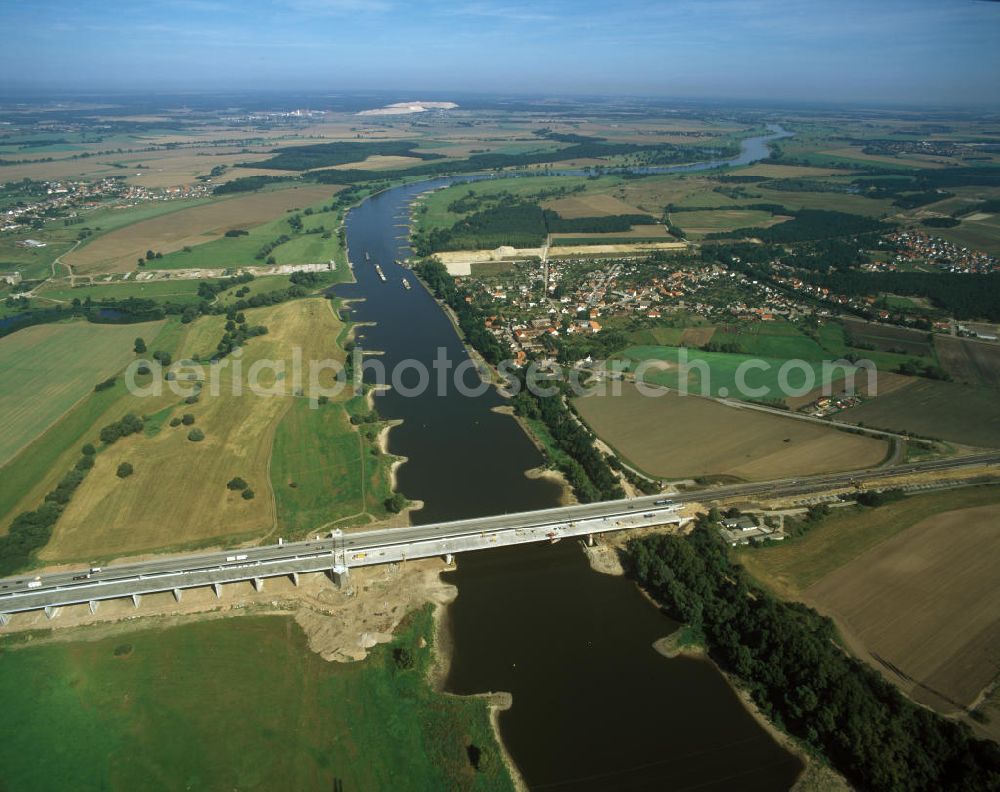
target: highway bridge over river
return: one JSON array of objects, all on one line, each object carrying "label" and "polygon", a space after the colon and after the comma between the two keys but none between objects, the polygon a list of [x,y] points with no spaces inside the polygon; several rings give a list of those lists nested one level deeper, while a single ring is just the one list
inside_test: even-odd
[{"label": "highway bridge over river", "polygon": [[171,591],[179,602],[185,589],[210,586],[220,598],[223,584],[251,581],[259,591],[268,577],[288,576],[297,584],[299,574],[321,572],[329,574],[339,585],[346,579],[350,568],[438,556],[451,560],[456,553],[535,542],[555,541],[655,525],[682,524],[689,519],[680,513],[684,503],[710,504],[735,498],[812,496],[854,485],[878,486],[880,480],[907,474],[944,474],[962,470],[977,471],[1000,465],[1000,452],[921,462],[898,466],[762,482],[718,486],[667,496],[661,495],[577,505],[418,526],[347,533],[335,531],[322,538],[228,551],[188,554],[82,570],[0,579],[0,625],[5,624],[13,613],[43,609],[53,618],[61,607],[87,603],[94,612],[101,601],[130,597],[137,608],[143,595]]}]

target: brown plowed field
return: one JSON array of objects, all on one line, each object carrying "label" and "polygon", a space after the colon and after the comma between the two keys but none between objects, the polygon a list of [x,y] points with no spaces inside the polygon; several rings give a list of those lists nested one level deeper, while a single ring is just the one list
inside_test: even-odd
[{"label": "brown plowed field", "polygon": [[805,591],[808,598],[825,611],[832,613],[880,664],[896,674],[915,699],[945,711],[967,707],[996,676],[1000,646],[1000,588],[996,584],[996,571],[1000,563],[1000,513],[995,504],[941,513],[925,519],[870,550],[829,575]]}]

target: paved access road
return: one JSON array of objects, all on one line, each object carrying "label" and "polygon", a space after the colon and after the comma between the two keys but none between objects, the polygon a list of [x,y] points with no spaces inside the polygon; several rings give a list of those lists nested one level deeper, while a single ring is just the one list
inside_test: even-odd
[{"label": "paved access road", "polygon": [[[301,572],[329,570],[335,566],[358,566],[406,557],[405,547],[435,547],[444,552],[468,549],[469,544],[460,540],[495,534],[525,533],[524,541],[542,541],[552,529],[577,535],[576,523],[594,533],[632,526],[637,511],[667,517],[671,512],[662,495],[651,496],[484,517],[459,521],[320,537],[310,540],[211,553],[195,553],[75,571],[0,579],[0,613],[130,595],[135,592],[161,591]],[[1000,464],[1000,451],[971,456],[911,463],[899,466],[712,487],[670,496],[671,505],[692,502],[706,503],[736,497],[791,497],[822,492],[864,482],[871,483],[900,474],[946,472]],[[615,517],[625,521],[616,528]]]}]

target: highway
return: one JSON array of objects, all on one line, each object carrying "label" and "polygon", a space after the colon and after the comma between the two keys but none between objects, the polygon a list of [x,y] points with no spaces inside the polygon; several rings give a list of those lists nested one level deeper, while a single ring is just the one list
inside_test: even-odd
[{"label": "highway", "polygon": [[677,507],[689,502],[710,503],[732,498],[783,497],[814,494],[860,483],[877,484],[879,480],[904,474],[944,472],[1000,465],[1000,451],[964,457],[917,462],[889,468],[879,468],[768,481],[710,487],[669,496],[659,495],[500,515],[451,522],[341,534],[329,534],[309,540],[233,550],[160,557],[151,560],[35,576],[30,573],[0,580],[0,614],[123,597],[158,591],[173,591],[179,599],[181,589],[250,580],[260,583],[265,577],[341,569],[534,541],[542,541],[630,528],[640,525],[678,522]]}]

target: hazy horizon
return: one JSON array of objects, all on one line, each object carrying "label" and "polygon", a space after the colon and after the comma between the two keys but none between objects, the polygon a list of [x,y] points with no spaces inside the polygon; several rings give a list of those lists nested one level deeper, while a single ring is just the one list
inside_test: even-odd
[{"label": "hazy horizon", "polygon": [[1000,3],[983,0],[888,2],[874,7],[858,1],[804,5],[786,0],[756,5],[727,0],[660,2],[629,0],[614,7],[590,1],[547,0],[532,4],[493,2],[426,2],[414,8],[392,0],[156,0],[139,6],[115,1],[89,8],[61,0],[5,3],[0,9],[0,22],[16,34],[0,54],[0,67],[8,76],[4,95],[141,92],[174,93],[261,92],[274,91],[405,94],[414,98],[437,98],[443,94],[608,95],[686,100],[724,100],[913,105],[1000,105],[1000,50]]}]

